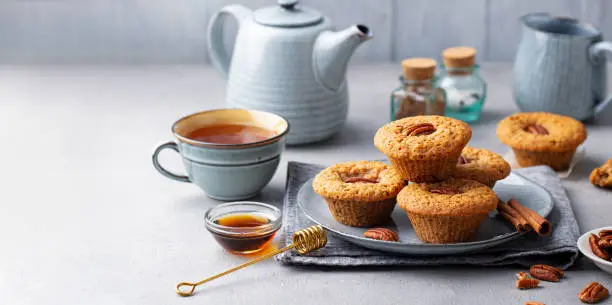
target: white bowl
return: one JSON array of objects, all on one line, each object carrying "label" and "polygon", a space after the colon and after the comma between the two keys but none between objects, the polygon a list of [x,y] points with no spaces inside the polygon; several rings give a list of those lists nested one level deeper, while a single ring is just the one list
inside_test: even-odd
[{"label": "white bowl", "polygon": [[581,253],[595,263],[599,268],[608,273],[612,275],[612,262],[604,260],[593,253],[589,244],[589,237],[591,233],[596,234],[602,230],[608,230],[612,229],[612,227],[603,227],[596,229],[592,230],[582,235],[578,240],[577,245]]}]

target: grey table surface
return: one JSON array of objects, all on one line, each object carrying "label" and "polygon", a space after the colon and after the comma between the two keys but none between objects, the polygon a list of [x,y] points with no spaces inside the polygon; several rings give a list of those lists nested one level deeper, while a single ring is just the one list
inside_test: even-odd
[{"label": "grey table surface", "polygon": [[[569,271],[566,279],[559,283],[545,283],[541,289],[521,292],[512,286],[517,267],[496,268],[443,266],[422,268],[346,268],[288,267],[269,260],[204,285],[197,297],[181,298],[174,294],[175,283],[185,280],[197,280],[245,261],[222,250],[204,228],[203,213],[218,202],[207,198],[197,187],[168,180],[155,172],[149,159],[156,144],[172,139],[169,126],[180,116],[200,110],[223,107],[226,83],[208,66],[27,67],[3,66],[0,70],[0,138],[1,142],[0,217],[0,304],[374,304],[522,304],[529,299],[551,304],[580,304],[575,294],[590,281],[598,281],[612,289],[612,278],[583,258]],[[289,147],[283,155],[283,161],[271,183],[256,200],[281,205],[288,160],[329,164],[346,160],[384,158],[372,145],[373,133],[389,118],[388,94],[397,84],[398,64],[351,66],[349,73],[351,104],[347,125],[340,134],[325,143],[302,147]],[[581,231],[612,224],[612,192],[593,187],[586,178],[591,170],[612,156],[612,108],[588,124],[587,157],[563,183],[571,200]],[[511,66],[504,64],[484,64],[483,75],[488,80],[490,93],[481,122],[473,125],[472,146],[488,148],[499,153],[508,151],[495,137],[495,125],[501,118],[518,110],[513,102],[511,88]],[[161,160],[176,170],[182,170],[178,156],[168,153]]]}]

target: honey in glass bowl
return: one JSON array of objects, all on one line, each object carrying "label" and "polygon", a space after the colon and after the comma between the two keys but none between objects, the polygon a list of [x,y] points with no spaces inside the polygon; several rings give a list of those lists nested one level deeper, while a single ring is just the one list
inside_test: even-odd
[{"label": "honey in glass bowl", "polygon": [[248,254],[257,252],[263,249],[269,244],[280,227],[282,222],[280,211],[273,206],[267,204],[255,202],[232,202],[219,205],[209,210],[206,214],[205,219],[206,227],[212,234],[218,243],[225,249],[233,253],[240,254]]}]

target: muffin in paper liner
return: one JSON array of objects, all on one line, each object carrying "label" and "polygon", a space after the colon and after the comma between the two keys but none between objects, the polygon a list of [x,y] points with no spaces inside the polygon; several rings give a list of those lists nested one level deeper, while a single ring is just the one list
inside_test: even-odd
[{"label": "muffin in paper liner", "polygon": [[313,182],[313,190],[324,198],[335,220],[346,225],[356,227],[369,227],[387,222],[396,203],[396,196],[405,185],[405,182],[390,165],[376,161],[356,161],[336,164],[325,169],[316,176]]},{"label": "muffin in paper liner", "polygon": [[372,202],[362,201],[338,200],[324,198],[332,215],[337,222],[354,227],[368,227],[376,225],[383,224],[388,221],[393,210],[396,204],[396,199],[394,198]]},{"label": "muffin in paper liner", "polygon": [[456,169],[457,160],[462,150],[471,138],[472,132],[470,126],[459,120],[441,116],[416,116],[394,121],[383,126],[378,130],[374,138],[374,144],[380,151],[386,155],[393,166],[404,179],[416,183],[442,181],[452,176]]},{"label": "muffin in paper liner", "polygon": [[526,150],[511,148],[518,164],[523,167],[537,166],[540,165],[547,165],[554,169],[555,171],[566,170],[570,167],[571,162],[574,156],[576,149],[560,152],[537,152]]},{"label": "muffin in paper liner", "polygon": [[[556,172],[559,177],[563,179],[568,177],[572,174],[573,170],[577,164],[585,158],[586,152],[586,148],[584,144],[581,144],[576,150],[573,156],[568,168],[564,170],[557,170]],[[509,164],[512,169],[517,169],[524,168],[517,161],[513,150],[509,149],[503,157]]]},{"label": "muffin in paper liner", "polygon": [[477,230],[488,214],[496,208],[498,200],[497,196],[488,186],[473,180],[451,178],[449,180],[437,183],[425,183],[421,184],[411,183],[398,194],[397,200],[400,207],[405,210],[418,237],[424,242],[440,244],[464,242],[472,240]]},{"label": "muffin in paper liner", "polygon": [[480,214],[476,214],[469,216],[429,216],[408,212],[407,214],[418,238],[428,243],[441,244],[464,242],[470,241],[473,237],[482,222],[488,217],[488,213]]},{"label": "muffin in paper liner", "polygon": [[570,117],[544,112],[525,112],[515,114],[505,118],[498,123],[497,136],[501,142],[512,148],[517,163],[522,167],[541,165],[547,165],[557,171],[563,171],[569,169],[577,147],[583,143],[587,136],[586,129],[582,123]]}]

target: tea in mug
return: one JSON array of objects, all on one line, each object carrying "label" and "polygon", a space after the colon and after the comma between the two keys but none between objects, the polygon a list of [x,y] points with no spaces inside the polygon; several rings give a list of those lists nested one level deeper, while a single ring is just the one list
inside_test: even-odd
[{"label": "tea in mug", "polygon": [[222,125],[214,125],[202,127],[189,132],[186,137],[195,141],[218,144],[244,144],[262,141],[276,136],[275,132],[257,126],[233,124],[224,124]]}]

